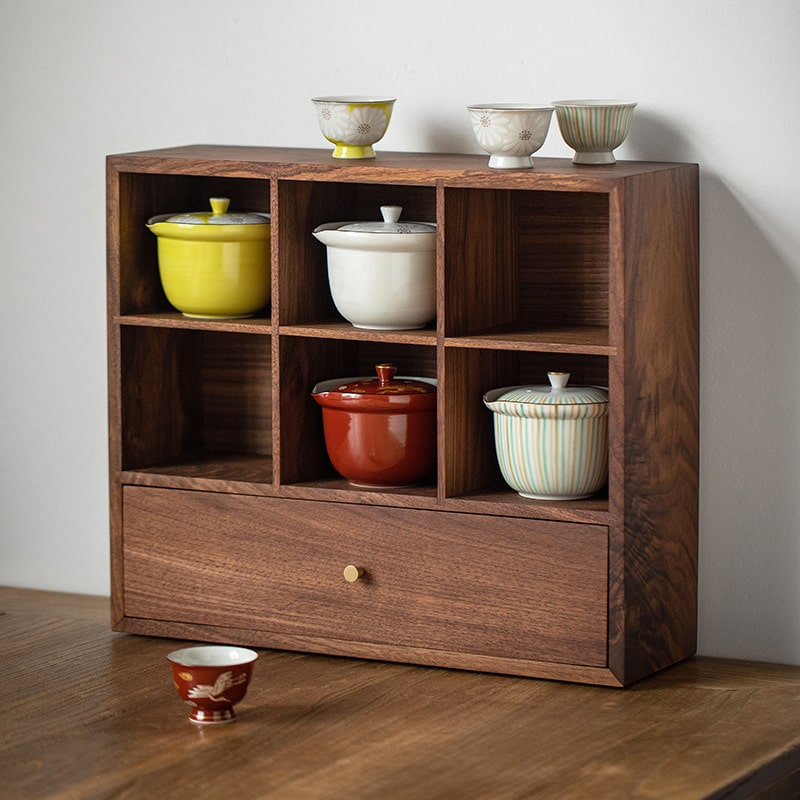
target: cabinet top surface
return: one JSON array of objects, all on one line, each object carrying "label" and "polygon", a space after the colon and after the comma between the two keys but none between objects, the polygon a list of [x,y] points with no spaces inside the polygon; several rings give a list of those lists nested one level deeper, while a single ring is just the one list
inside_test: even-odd
[{"label": "cabinet top surface", "polygon": [[439,180],[525,186],[554,183],[575,184],[578,189],[603,191],[625,178],[659,171],[697,167],[689,164],[662,162],[622,161],[610,166],[577,166],[569,159],[533,157],[534,169],[512,170],[489,169],[487,156],[470,154],[422,153],[380,151],[374,159],[333,159],[330,149],[195,144],[154,150],[108,155],[109,168],[124,172],[187,174],[225,174],[234,176],[377,182],[397,180],[432,184]]}]

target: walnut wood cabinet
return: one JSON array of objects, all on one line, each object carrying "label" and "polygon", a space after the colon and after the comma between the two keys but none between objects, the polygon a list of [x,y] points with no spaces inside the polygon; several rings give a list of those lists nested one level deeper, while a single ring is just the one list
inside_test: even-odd
[{"label": "walnut wood cabinet", "polygon": [[[534,170],[490,171],[483,156],[385,153],[370,161],[336,161],[327,150],[234,147],[198,145],[107,157],[110,475],[113,626],[123,631],[624,686],[694,653],[696,638],[698,422],[698,166],[627,161],[610,167],[579,167],[566,160],[536,158]],[[545,502],[521,498],[504,484],[496,464],[491,414],[481,402],[484,391],[506,385],[544,382],[549,369],[570,371],[573,382],[609,386],[609,488],[585,501]],[[309,395],[315,382],[367,373],[380,361],[394,361],[404,373],[438,378],[437,476],[427,485],[393,492],[354,488],[335,474],[326,455],[319,408]],[[154,237],[143,225],[152,214],[203,209],[214,195],[232,197],[231,209],[272,212],[272,303],[264,313],[250,319],[218,321],[185,318],[170,307],[160,286]],[[328,290],[325,248],[310,235],[317,224],[348,219],[377,219],[380,204],[401,204],[404,218],[437,222],[437,318],[417,332],[357,330],[338,316]],[[342,576],[348,564],[360,570],[353,583]]]}]

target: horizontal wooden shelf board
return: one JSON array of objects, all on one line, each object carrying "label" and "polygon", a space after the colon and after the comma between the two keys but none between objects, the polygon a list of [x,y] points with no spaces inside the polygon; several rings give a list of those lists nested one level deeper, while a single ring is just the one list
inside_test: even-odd
[{"label": "horizontal wooden shelf board", "polygon": [[133,485],[172,489],[179,489],[242,495],[275,496],[276,492],[270,483],[251,482],[233,479],[229,480],[198,477],[188,477],[184,475],[154,472],[130,471],[124,471],[119,474],[119,482],[124,485]]},{"label": "horizontal wooden shelf board", "polygon": [[447,498],[443,505],[447,510],[488,515],[522,517],[536,519],[607,525],[611,523],[608,498],[602,494],[581,500],[547,502],[524,498],[506,488],[491,492],[477,492],[469,495]]},{"label": "horizontal wooden shelf board", "polygon": [[145,313],[114,316],[114,322],[120,325],[148,327],[171,328],[257,334],[270,334],[272,330],[272,320],[268,317],[254,317],[243,319],[209,319],[189,318],[178,312],[160,312],[158,313]]},{"label": "horizontal wooden shelf board", "polygon": [[610,356],[618,355],[618,348],[609,344],[608,328],[600,326],[574,326],[537,329],[521,329],[517,326],[508,325],[494,328],[464,336],[446,337],[444,343],[446,347],[454,347],[542,352],[567,353]]},{"label": "horizontal wooden shelf board", "polygon": [[300,325],[283,325],[279,327],[279,334],[285,336],[292,336],[391,343],[435,346],[437,342],[435,329],[429,328],[410,330],[377,330],[357,328],[346,322],[326,322]]},{"label": "horizontal wooden shelf board", "polygon": [[119,473],[120,483],[126,484],[222,492],[267,495],[275,494],[272,484],[273,467],[272,458],[268,456],[252,455],[238,455],[234,456],[222,456],[170,464],[158,465],[124,470]]},{"label": "horizontal wooden shelf board", "polygon": [[512,517],[605,525],[611,524],[608,498],[602,494],[582,500],[549,502],[523,498],[508,489],[501,489],[438,499],[436,487],[430,485],[387,489],[371,489],[353,486],[340,477],[276,486],[271,481],[271,462],[257,458],[250,460],[245,458],[240,460],[197,462],[120,471],[119,479],[120,484],[275,497],[376,506],[445,511],[491,516]]},{"label": "horizontal wooden shelf board", "polygon": [[379,507],[405,508],[427,510],[443,510],[437,500],[437,492],[435,487],[427,486],[387,489],[370,489],[352,486],[341,478],[281,485],[278,492],[279,496],[287,498],[363,505]]},{"label": "horizontal wooden shelf board", "polygon": [[332,159],[332,148],[281,148],[196,144],[165,149],[110,155],[108,159],[111,166],[121,172],[134,172],[296,180],[399,183],[434,186],[442,181],[453,186],[608,192],[620,181],[630,176],[673,168],[677,165],[658,162],[619,161],[615,165],[586,167],[573,164],[571,159],[534,158],[533,168],[515,171],[489,169],[486,155],[379,151],[373,160]]},{"label": "horizontal wooden shelf board", "polygon": [[[463,336],[450,336],[443,339],[446,347],[564,353],[610,356],[618,355],[618,348],[608,344],[608,328],[596,326],[575,326],[530,330],[525,330],[515,326],[504,326]],[[325,322],[308,324],[279,326],[278,333],[284,336],[420,345],[433,347],[437,345],[437,332],[430,327],[416,330],[374,330],[357,328],[346,322]],[[214,331],[268,335],[272,334],[272,319],[258,318],[220,320],[188,318],[179,313],[157,312],[114,316],[114,323],[124,326]]]}]

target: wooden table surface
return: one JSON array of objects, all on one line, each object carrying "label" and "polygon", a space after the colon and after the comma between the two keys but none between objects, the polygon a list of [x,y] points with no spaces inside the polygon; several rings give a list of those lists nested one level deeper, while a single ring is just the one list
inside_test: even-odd
[{"label": "wooden table surface", "polygon": [[550,800],[740,798],[800,798],[800,668],[702,658],[693,659],[624,690],[348,659],[261,651],[252,683],[233,724],[203,727],[192,724],[173,687],[165,658],[175,641],[111,633],[107,599],[0,588],[0,666],[2,705],[0,732],[0,799],[184,798],[357,798],[449,800],[544,798]]}]

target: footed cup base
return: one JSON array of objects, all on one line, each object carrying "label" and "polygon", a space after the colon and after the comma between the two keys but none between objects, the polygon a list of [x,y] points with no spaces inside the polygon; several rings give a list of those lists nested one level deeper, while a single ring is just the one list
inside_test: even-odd
[{"label": "footed cup base", "polygon": [[356,159],[375,158],[376,155],[372,145],[359,146],[355,145],[340,144],[336,144],[333,154],[333,158],[352,159]]},{"label": "footed cup base", "polygon": [[215,709],[194,708],[190,715],[190,719],[193,723],[206,725],[209,724],[221,724],[233,722],[236,718],[232,707],[229,708]]},{"label": "footed cup base", "polygon": [[572,159],[574,164],[595,165],[612,165],[617,163],[612,150],[604,151],[586,152],[576,151]]}]

